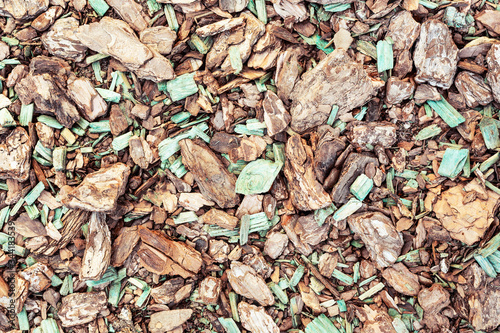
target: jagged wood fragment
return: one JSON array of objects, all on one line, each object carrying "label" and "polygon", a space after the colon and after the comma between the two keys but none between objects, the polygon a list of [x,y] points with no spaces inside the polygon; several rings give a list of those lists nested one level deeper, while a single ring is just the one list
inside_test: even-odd
[{"label": "jagged wood fragment", "polygon": [[429,19],[421,27],[419,39],[416,45],[414,53],[414,63],[418,73],[414,80],[418,83],[423,83],[428,82],[430,85],[446,89],[449,89],[452,84],[457,67],[458,59],[458,49],[454,42],[450,31],[444,22],[434,19]]},{"label": "jagged wood fragment", "polygon": [[206,145],[199,140],[184,139],[178,142],[181,148],[182,159],[185,166],[193,175],[200,189],[201,193],[211,200],[217,203],[221,208],[230,208],[236,206],[240,200],[238,195],[235,191],[236,182],[236,178],[233,174],[229,173],[220,160]]},{"label": "jagged wood fragment", "polygon": [[0,138],[0,179],[11,179],[22,182],[26,181],[29,177],[32,145],[32,142],[29,135],[24,128],[18,127],[13,130],[4,138]]},{"label": "jagged wood fragment", "polygon": [[61,307],[58,311],[58,315],[61,321],[62,327],[72,327],[88,323],[96,319],[96,318],[99,313],[107,308],[107,299],[105,291],[103,291],[96,293],[77,293],[71,294],[62,298],[62,303]]},{"label": "jagged wood fragment", "polygon": [[377,89],[384,84],[370,78],[362,65],[352,60],[344,49],[336,49],[311,70],[303,75],[301,79],[294,87],[291,93],[292,105],[290,112],[292,117],[291,128],[296,131],[301,132],[318,125],[325,123],[333,105],[338,105],[340,116],[355,108],[363,105],[375,94]]},{"label": "jagged wood fragment", "polygon": [[80,184],[75,188],[68,187],[64,189],[65,193],[61,193],[63,203],[66,207],[71,208],[99,212],[112,212],[116,209],[118,198],[125,193],[129,174],[131,169],[126,165],[122,163],[117,163],[105,168],[102,168],[98,171],[88,174]]},{"label": "jagged wood fragment", "polygon": [[286,157],[284,172],[289,184],[289,190],[292,202],[297,209],[306,211],[319,209],[326,207],[332,203],[330,198],[316,178],[313,165],[313,155],[310,147],[302,143],[302,138],[298,135],[294,135],[288,139],[286,146]]},{"label": "jagged wood fragment", "polygon": [[166,255],[186,269],[197,274],[200,270],[203,262],[200,253],[190,246],[182,242],[175,242],[165,237],[161,232],[148,229],[140,225],[139,230],[139,235],[142,241]]},{"label": "jagged wood fragment", "polygon": [[106,223],[106,216],[104,213],[92,212],[90,218],[88,239],[82,261],[82,267],[80,273],[80,280],[100,280],[106,271],[110,263],[111,257],[111,235],[107,224]]}]

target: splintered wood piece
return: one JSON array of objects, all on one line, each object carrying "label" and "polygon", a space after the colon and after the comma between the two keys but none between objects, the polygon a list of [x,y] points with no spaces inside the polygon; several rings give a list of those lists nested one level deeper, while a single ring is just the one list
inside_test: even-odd
[{"label": "splintered wood piece", "polygon": [[80,273],[80,280],[100,280],[110,264],[111,256],[111,235],[106,220],[106,215],[103,213],[93,212],[90,217],[89,228],[89,235],[88,235],[86,248],[82,260],[82,267]]},{"label": "splintered wood piece", "polygon": [[184,139],[179,142],[181,149],[183,163],[186,167],[193,175],[195,180],[199,187],[202,194],[211,200],[217,203],[221,208],[231,208],[237,205],[240,200],[238,195],[235,191],[236,177],[227,170],[220,160],[205,144],[198,140]]},{"label": "splintered wood piece", "polygon": [[203,261],[200,253],[188,245],[182,242],[175,242],[168,239],[159,231],[149,229],[143,226],[139,226],[138,231],[139,231],[139,235],[142,241],[166,255],[186,269],[197,274],[200,271]]},{"label": "splintered wood piece", "polygon": [[41,247],[36,250],[35,249],[35,253],[42,254],[49,256],[53,255],[56,251],[67,246],[80,231],[83,224],[87,223],[90,213],[82,210],[71,210],[63,216],[61,220],[63,227],[60,231],[62,238],[58,241],[51,239],[48,244]]},{"label": "splintered wood piece", "polygon": [[112,252],[111,263],[114,267],[118,267],[122,266],[125,261],[129,256],[138,242],[140,237],[139,236],[137,226],[131,227],[125,227],[120,230],[120,233],[116,239],[113,244]]},{"label": "splintered wood piece", "polygon": [[313,166],[312,152],[309,146],[303,144],[299,135],[294,135],[288,139],[286,146],[286,159],[284,171],[286,177],[289,183],[290,194],[293,205],[298,209],[306,211],[319,209],[326,207],[332,203],[330,198],[321,185],[316,179]]},{"label": "splintered wood piece", "polygon": [[88,323],[96,319],[96,318],[99,313],[107,308],[107,297],[105,291],[93,293],[74,293],[62,298],[62,305],[58,311],[58,315],[61,321],[62,327],[72,327]]}]

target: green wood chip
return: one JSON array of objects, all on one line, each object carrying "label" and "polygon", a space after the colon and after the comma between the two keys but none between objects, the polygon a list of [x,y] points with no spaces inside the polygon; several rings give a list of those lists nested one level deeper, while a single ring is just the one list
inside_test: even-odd
[{"label": "green wood chip", "polygon": [[324,332],[333,333],[341,333],[327,316],[323,314],[321,314],[308,324],[305,329],[305,333],[326,333]]},{"label": "green wood chip", "polygon": [[251,162],[243,168],[237,180],[235,189],[236,193],[248,195],[253,194],[264,193],[269,191],[275,179],[279,173],[284,163],[284,144],[274,144],[273,149],[275,158],[275,162],[267,160],[259,159]]},{"label": "green wood chip", "polygon": [[439,168],[438,170],[438,174],[445,177],[454,178],[463,170],[469,154],[469,149],[462,149],[458,150],[456,149],[448,148],[445,152]]},{"label": "green wood chip", "polygon": [[394,60],[392,46],[389,42],[385,40],[380,40],[382,41],[378,41],[376,49],[377,49],[377,68],[379,73],[388,70],[392,69],[394,66]]},{"label": "green wood chip", "polygon": [[489,276],[496,279],[497,273],[489,260],[478,254],[475,254],[474,257],[475,260],[486,273]]},{"label": "green wood chip", "polygon": [[225,318],[219,317],[218,319],[219,323],[223,326],[227,333],[239,333],[241,332],[233,319],[234,318]]},{"label": "green wood chip", "polygon": [[108,4],[103,0],[88,0],[88,2],[90,5],[99,16],[104,16],[108,9],[110,8]]},{"label": "green wood chip", "polygon": [[441,96],[441,100],[437,101],[427,101],[428,105],[452,128],[457,126],[465,121],[465,118],[452,106],[445,100],[443,96]]},{"label": "green wood chip", "polygon": [[419,133],[415,136],[415,140],[419,141],[428,139],[435,136],[440,134],[442,131],[440,127],[436,124],[432,124],[432,125],[426,127],[419,131]]},{"label": "green wood chip", "polygon": [[500,140],[498,127],[493,119],[488,117],[484,117],[481,121],[479,125],[485,144],[488,149],[494,149],[500,146]]},{"label": "green wood chip", "polygon": [[365,174],[361,174],[353,183],[350,188],[350,191],[358,200],[363,201],[370,192],[373,187],[374,183],[372,179],[368,178]]},{"label": "green wood chip", "polygon": [[198,92],[198,87],[194,79],[195,73],[184,74],[179,76],[172,80],[166,82],[165,89],[170,95],[170,97],[173,102],[181,100]]},{"label": "green wood chip", "polygon": [[230,46],[228,50],[231,65],[234,70],[234,74],[236,75],[240,73],[243,67],[242,59],[241,58],[240,51],[238,46]]},{"label": "green wood chip", "polygon": [[362,202],[354,198],[351,198],[350,200],[336,211],[333,217],[336,221],[339,221],[344,219],[348,217],[357,211],[362,206]]}]

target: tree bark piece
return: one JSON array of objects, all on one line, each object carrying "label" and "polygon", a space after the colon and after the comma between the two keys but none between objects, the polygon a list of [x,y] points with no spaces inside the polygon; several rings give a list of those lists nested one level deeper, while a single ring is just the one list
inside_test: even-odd
[{"label": "tree bark piece", "polygon": [[313,166],[313,160],[311,148],[303,144],[299,135],[294,135],[288,139],[286,146],[286,159],[284,171],[286,177],[289,183],[289,190],[292,202],[297,209],[305,211],[314,210],[326,207],[331,204],[331,200],[329,196],[324,190],[321,185],[316,179]]},{"label": "tree bark piece", "polygon": [[148,46],[148,47],[153,48],[163,55],[171,54],[172,47],[174,43],[177,38],[177,34],[172,30],[168,27],[158,26],[145,29],[140,33],[140,41]]},{"label": "tree bark piece", "polygon": [[103,291],[96,293],[74,293],[62,298],[62,305],[58,312],[58,315],[61,321],[62,327],[71,327],[86,324],[96,319],[96,318],[99,313],[107,308],[107,297],[105,292]]},{"label": "tree bark piece", "polygon": [[206,213],[200,217],[198,221],[205,224],[217,225],[221,227],[229,230],[233,230],[238,224],[239,220],[238,218],[229,214],[224,211],[213,208]]},{"label": "tree bark piece", "polygon": [[117,163],[105,168],[101,168],[99,171],[87,174],[82,183],[75,188],[68,187],[62,198],[63,204],[69,208],[80,209],[98,212],[112,212],[116,210],[118,198],[125,193],[127,183],[130,172],[130,168],[122,163]]},{"label": "tree bark piece", "polygon": [[139,235],[143,242],[155,248],[169,257],[186,269],[197,274],[200,271],[203,261],[200,253],[188,245],[182,242],[175,242],[168,239],[160,232],[151,230],[139,225]]},{"label": "tree bark piece", "polygon": [[201,299],[202,299],[203,303],[208,304],[217,304],[221,290],[222,284],[222,280],[216,277],[208,276],[200,284],[199,291]]},{"label": "tree bark piece", "polygon": [[466,103],[468,107],[473,108],[477,107],[479,105],[485,106],[486,105],[493,101],[492,91],[489,86],[485,83],[483,78],[480,75],[465,71],[458,74],[455,79],[455,85],[464,98]]},{"label": "tree bark piece", "polygon": [[265,95],[262,106],[264,110],[264,120],[266,124],[267,129],[267,133],[269,136],[273,136],[285,130],[289,123],[290,123],[291,117],[285,108],[284,104],[274,92],[268,90]]},{"label": "tree bark piece", "polygon": [[288,237],[286,234],[278,232],[273,232],[270,234],[266,235],[266,240],[264,248],[263,253],[274,259],[278,258],[284,251],[288,244]]},{"label": "tree bark piece", "polygon": [[[500,195],[488,189],[486,190],[487,196],[481,197],[481,193],[485,191],[477,179],[465,186],[459,185],[453,187],[442,193],[434,205],[433,209],[436,214],[437,219],[442,223],[443,227],[449,231],[451,237],[469,245],[473,244],[481,239],[493,221],[497,209],[500,202]],[[465,199],[471,195],[475,195],[475,200],[469,201]],[[459,204],[462,209],[455,209]]]},{"label": "tree bark piece", "polygon": [[120,230],[120,233],[116,239],[113,244],[112,253],[111,263],[114,267],[118,267],[122,266],[125,261],[129,256],[132,252],[134,248],[137,244],[140,238],[138,232],[137,226],[133,226],[131,227],[125,227]]},{"label": "tree bark piece", "polygon": [[266,313],[265,308],[252,305],[242,301],[238,303],[238,312],[241,319],[242,326],[247,330],[253,333],[279,333],[280,330],[273,320],[271,316]]},{"label": "tree bark piece", "polygon": [[260,305],[265,306],[274,305],[274,297],[263,279],[258,275],[254,269],[237,261],[233,261],[231,264],[231,269],[226,271],[230,283],[235,292],[247,298],[257,301]]},{"label": "tree bark piece", "polygon": [[418,281],[418,276],[409,271],[403,263],[398,263],[384,270],[382,275],[387,281],[396,291],[408,296],[417,296],[420,290],[420,285]]},{"label": "tree bark piece", "polygon": [[138,32],[142,31],[148,27],[148,22],[150,19],[146,14],[142,12],[142,6],[134,1],[132,0],[107,0],[107,2],[118,14],[123,20],[129,24],[131,28]]},{"label": "tree bark piece", "polygon": [[370,150],[367,146],[368,144],[374,147],[379,145],[387,148],[392,146],[397,141],[397,133],[396,135],[397,126],[388,122],[354,122],[349,125],[347,136],[354,145],[366,151]]},{"label": "tree bark piece", "polygon": [[404,100],[409,99],[412,95],[415,89],[415,84],[411,81],[400,80],[396,78],[392,77],[387,81],[386,90],[386,100],[388,104],[392,105],[396,104],[400,104]]},{"label": "tree bark piece", "polygon": [[87,222],[88,220],[89,213],[85,211],[81,210],[72,210],[64,215],[62,219],[63,227],[60,232],[62,237],[59,241],[54,240],[50,240],[48,244],[38,248],[34,253],[41,253],[45,255],[50,256],[54,254],[58,250],[65,247],[78,234],[81,230],[81,226]]},{"label": "tree bark piece", "polygon": [[358,176],[359,176],[363,173],[365,168],[369,163],[374,163],[377,167],[379,164],[378,160],[374,157],[359,154],[355,153],[351,153],[347,158],[345,162],[339,177],[338,181],[333,188],[331,196],[332,200],[337,204],[343,204],[347,202],[350,191],[351,186]]},{"label": "tree bark piece", "polygon": [[157,312],[152,315],[151,316],[148,328],[151,333],[162,333],[166,332],[171,331],[185,323],[193,314],[193,310],[189,309],[179,309],[175,310],[170,310]]},{"label": "tree bark piece", "polygon": [[488,66],[488,71],[486,75],[487,80],[492,92],[494,98],[497,103],[500,103],[500,44],[496,44],[490,47],[492,48],[488,51],[486,59]]},{"label": "tree bark piece", "polygon": [[494,10],[486,10],[476,15],[475,19],[483,25],[489,30],[494,32],[495,34],[499,35],[500,33],[500,14],[498,11]]},{"label": "tree bark piece", "polygon": [[89,121],[93,121],[97,118],[106,115],[108,105],[100,95],[99,95],[94,86],[89,79],[82,77],[78,78],[74,77],[70,77],[68,80],[67,91],[68,95],[79,108],[82,112],[83,116]]},{"label": "tree bark piece", "polygon": [[393,47],[394,52],[397,54],[405,50],[409,50],[418,37],[420,32],[420,24],[413,19],[412,14],[408,11],[403,10],[394,15],[391,19],[387,32],[386,36],[391,38],[394,42]]},{"label": "tree bark piece", "polygon": [[379,268],[387,267],[395,263],[400,254],[404,243],[401,234],[397,232],[390,219],[386,216],[379,212],[369,212],[351,215],[347,220],[350,227],[353,232],[360,236],[370,254],[370,256]]},{"label": "tree bark piece", "polygon": [[414,62],[417,69],[417,75],[414,80],[418,83],[423,83],[428,82],[430,85],[446,89],[449,89],[453,82],[458,62],[458,49],[454,42],[450,31],[444,22],[434,19],[430,19],[425,22],[421,28],[419,40],[416,45],[414,53]]},{"label": "tree bark piece", "polygon": [[439,313],[441,310],[450,304],[450,295],[440,284],[434,283],[430,288],[426,288],[421,290],[418,295],[418,301],[423,310],[431,314]]},{"label": "tree bark piece", "polygon": [[0,4],[0,15],[3,16],[13,17],[17,20],[27,20],[35,17],[41,13],[47,10],[49,5],[49,0],[36,0],[32,1],[18,0],[12,0],[8,1],[3,1]]},{"label": "tree bark piece", "polygon": [[337,159],[337,155],[345,148],[345,143],[337,137],[333,128],[327,125],[318,127],[318,133],[319,139],[315,153],[314,168],[316,176],[319,182],[323,183],[332,170]]},{"label": "tree bark piece", "polygon": [[291,93],[292,104],[291,111],[291,128],[298,132],[303,132],[313,127],[326,123],[334,104],[339,107],[338,116],[342,115],[357,107],[361,106],[369,100],[383,84],[377,81],[373,81],[367,74],[362,65],[352,60],[345,50],[337,49],[331,53],[310,71],[304,74]]},{"label": "tree bark piece", "polygon": [[500,301],[500,288],[498,279],[494,279],[487,276],[484,270],[478,264],[474,263],[468,267],[464,273],[464,277],[467,282],[465,286],[465,298],[464,302],[467,302],[469,306],[469,313],[468,318],[470,323],[475,330],[488,332],[493,330],[500,325],[500,308],[497,306]]},{"label": "tree bark piece", "polygon": [[147,169],[152,162],[154,158],[153,153],[147,141],[142,137],[134,136],[129,139],[129,152],[132,159],[137,165],[143,169]]},{"label": "tree bark piece", "polygon": [[100,21],[85,25],[79,27],[76,36],[84,45],[97,52],[109,55],[121,62],[129,70],[136,73],[140,78],[149,79],[158,82],[164,80],[170,80],[175,77],[173,69],[169,61],[140,42],[133,31],[125,22],[107,17],[103,17]]},{"label": "tree bark piece", "polygon": [[0,179],[12,179],[20,182],[24,182],[29,178],[32,143],[30,137],[24,128],[20,127],[17,127],[9,133],[9,135],[4,139],[0,138]]},{"label": "tree bark piece", "polygon": [[240,200],[235,191],[236,177],[227,170],[217,156],[203,143],[198,140],[183,139],[179,143],[180,146],[183,162],[186,167],[193,175],[199,187],[202,194],[211,200],[217,203],[221,208],[231,208],[237,205]]},{"label": "tree bark piece", "polygon": [[77,62],[82,61],[86,55],[87,47],[83,44],[80,41],[75,35],[79,26],[79,22],[73,17],[58,19],[48,32],[44,33],[41,37],[42,42],[45,47],[52,55]]},{"label": "tree bark piece", "polygon": [[60,88],[56,80],[52,75],[46,73],[41,75],[28,75],[15,86],[15,91],[18,93],[22,103],[26,105],[34,102],[39,112],[44,114],[55,115],[58,121],[64,126],[70,129],[80,118],[79,112],[73,103]]},{"label": "tree bark piece", "polygon": [[85,250],[82,261],[82,267],[80,273],[80,280],[100,280],[110,264],[111,254],[111,235],[107,224],[106,223],[106,215],[103,213],[93,212],[91,215],[89,225],[89,233]]}]

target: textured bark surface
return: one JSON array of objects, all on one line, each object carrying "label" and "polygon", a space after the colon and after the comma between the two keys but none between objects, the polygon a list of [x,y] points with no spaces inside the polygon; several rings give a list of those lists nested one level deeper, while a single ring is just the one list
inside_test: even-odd
[{"label": "textured bark surface", "polygon": [[238,305],[238,312],[240,316],[242,323],[243,327],[251,332],[256,333],[279,333],[280,331],[277,325],[273,321],[271,316],[268,315],[263,307],[258,307],[254,305],[251,305],[245,302],[240,302]]},{"label": "textured bark surface", "polygon": [[[459,184],[442,193],[434,205],[437,219],[439,219],[445,229],[449,231],[452,238],[459,240],[469,245],[479,241],[493,221],[497,209],[500,202],[500,195],[492,191],[483,189],[478,182],[472,182],[465,186]],[[478,197],[471,201],[467,199],[472,195]],[[459,210],[455,209],[458,204],[462,208]]]},{"label": "textured bark surface", "polygon": [[317,180],[314,172],[312,152],[310,148],[302,143],[300,136],[296,135],[289,138],[286,147],[286,159],[284,171],[286,177],[289,183],[290,196],[293,204],[297,209],[305,211],[314,210],[326,207],[331,203],[331,199]]},{"label": "textured bark surface", "polygon": [[52,55],[69,60],[78,61],[76,62],[82,61],[86,54],[87,48],[76,36],[79,25],[78,21],[71,17],[58,19],[49,31],[42,35],[41,39],[43,44]]},{"label": "textured bark surface", "polygon": [[296,83],[290,96],[292,100],[291,115],[291,128],[296,131],[303,132],[311,128],[325,123],[331,111],[333,105],[338,105],[340,115],[344,114],[355,108],[363,105],[375,94],[381,85],[379,81],[372,80],[362,66],[351,59],[345,50],[335,50],[324,59],[315,67],[303,75],[300,81]]},{"label": "textured bark surface", "polygon": [[29,176],[32,145],[31,139],[26,131],[20,127],[16,127],[3,141],[0,137],[0,179],[13,179],[22,182],[27,180]]},{"label": "textured bark surface", "polygon": [[370,256],[379,268],[387,267],[394,264],[401,252],[403,245],[403,239],[400,233],[397,232],[390,219],[381,213],[377,212],[373,213],[362,213],[351,215],[347,220],[351,230],[360,237],[370,253]]},{"label": "textured bark surface", "polygon": [[102,292],[88,293],[74,293],[62,298],[62,305],[58,312],[59,317],[61,320],[63,327],[71,327],[89,323],[95,319],[99,313],[107,308],[107,298],[105,292],[101,291]]},{"label": "textured bark surface", "polygon": [[89,235],[82,261],[82,267],[80,273],[80,279],[85,280],[97,280],[101,279],[103,274],[104,274],[110,263],[111,257],[111,235],[107,224],[106,223],[106,214],[94,212],[90,215],[89,228]]},{"label": "textured bark surface", "polygon": [[162,80],[169,80],[175,77],[171,64],[158,53],[156,53],[140,42],[129,25],[122,21],[104,17],[101,21],[85,25],[79,27],[76,36],[84,45],[97,52],[109,55],[120,61],[123,65],[140,77],[158,82]]},{"label": "textured bark surface", "polygon": [[16,85],[15,89],[24,105],[30,104],[34,102],[38,110],[42,113],[55,116],[58,121],[65,127],[70,128],[81,118],[76,107],[59,86],[58,82],[49,73],[38,75],[29,75],[24,78]]},{"label": "textured bark surface", "polygon": [[256,301],[263,306],[273,305],[275,300],[273,295],[263,279],[256,273],[254,269],[237,261],[233,261],[231,264],[231,269],[226,271],[228,279],[234,291],[242,296]]},{"label": "textured bark surface", "polygon": [[66,192],[62,199],[63,204],[68,208],[79,209],[98,212],[113,212],[117,207],[117,201],[120,196],[124,194],[130,172],[130,168],[122,163],[117,163],[100,170],[87,175],[80,185],[75,188],[67,188]]},{"label": "textured bark surface", "polygon": [[414,80],[418,83],[423,83],[428,82],[430,85],[442,88],[447,89],[452,85],[454,76],[457,69],[458,57],[458,49],[453,41],[451,33],[447,26],[443,23],[437,20],[427,20],[421,27],[420,35],[414,51],[414,63],[418,73]]},{"label": "textured bark surface", "polygon": [[184,165],[193,175],[200,189],[201,193],[218,204],[222,208],[231,208],[238,204],[240,200],[235,191],[236,178],[233,174],[229,173],[220,160],[207,146],[199,141],[195,141],[188,139],[179,141]]}]

